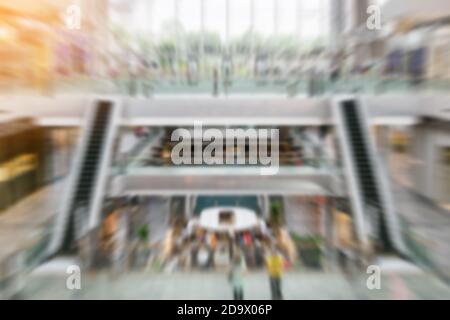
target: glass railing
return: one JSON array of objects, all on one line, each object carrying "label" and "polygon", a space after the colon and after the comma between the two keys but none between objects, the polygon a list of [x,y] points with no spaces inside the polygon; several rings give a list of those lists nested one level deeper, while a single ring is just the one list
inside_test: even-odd
[{"label": "glass railing", "polygon": [[[163,163],[158,159],[149,159],[141,163],[132,162],[128,162],[127,165],[117,165],[111,169],[116,174],[149,174],[153,173],[158,174],[163,174],[166,170],[175,169],[170,171],[170,172],[174,174],[184,174],[198,170],[211,170],[203,172],[222,172],[228,174],[240,173],[244,174],[248,172],[255,172],[249,169],[262,167],[263,166],[244,164],[240,165],[236,164],[225,165],[208,165],[204,164],[198,165],[175,165],[168,162]],[[303,158],[301,162],[288,164],[284,163],[279,163],[279,174],[286,173],[290,173],[294,174],[299,173],[305,174],[310,173],[317,173],[338,174],[340,169],[340,165],[336,160],[327,158]]]},{"label": "glass railing", "polygon": [[306,82],[303,80],[290,79],[276,80],[255,80],[244,78],[234,79],[227,85],[222,82],[217,83],[216,89],[213,81],[208,79],[202,80],[194,84],[190,84],[186,81],[178,80],[179,81],[163,80],[153,80],[142,78],[134,79],[120,79],[114,81],[116,91],[122,94],[128,94],[132,96],[173,95],[181,95],[192,94],[209,95],[246,94],[266,94],[287,95],[306,94]]},{"label": "glass railing", "polygon": [[337,81],[330,81],[326,75],[319,74],[312,77],[305,75],[298,77],[288,77],[281,79],[263,79],[241,78],[234,79],[226,86],[221,80],[217,84],[217,90],[215,90],[213,81],[206,79],[190,85],[187,81],[153,80],[139,78],[133,79],[123,79],[114,81],[116,92],[133,96],[172,95],[179,95],[200,94],[213,96],[215,92],[220,96],[242,94],[270,94],[290,97],[299,96],[318,96],[336,93],[351,93],[376,94],[418,92],[425,91],[445,92],[450,91],[450,80],[441,79],[427,80],[418,84],[404,77],[347,76]]},{"label": "glass railing", "polygon": [[[423,235],[421,232],[417,231],[425,226],[413,223],[401,216],[401,229],[402,235],[408,250],[410,260],[423,269],[427,270],[435,275],[446,283],[450,283],[450,263],[447,261],[448,251],[444,254],[436,249],[436,245],[440,240],[434,237],[435,236]],[[438,229],[428,230],[436,234],[440,232]]]},{"label": "glass railing", "polygon": [[[109,78],[86,78],[62,79],[50,89],[52,93],[90,93],[119,94],[131,96],[148,97],[163,95],[195,95],[216,96],[256,94],[263,95],[274,95],[288,97],[300,97],[321,96],[338,93],[357,93],[375,95],[392,93],[427,92],[450,92],[450,79],[430,79],[417,83],[406,77],[389,77],[374,75],[345,75],[336,81],[331,81],[327,74],[316,74],[312,76],[306,73],[300,75],[290,75],[279,77],[256,78],[252,76],[239,75],[228,81],[221,79],[215,82],[212,78],[205,77],[194,83],[190,82],[184,77],[161,78],[153,77],[134,77],[124,76],[113,79]],[[22,92],[19,87],[15,92]]]},{"label": "glass railing", "polygon": [[26,268],[30,270],[38,266],[47,259],[47,255],[48,251],[47,251],[53,229],[54,217],[48,220],[42,228],[41,235],[37,241],[31,246],[24,251],[24,263]]}]

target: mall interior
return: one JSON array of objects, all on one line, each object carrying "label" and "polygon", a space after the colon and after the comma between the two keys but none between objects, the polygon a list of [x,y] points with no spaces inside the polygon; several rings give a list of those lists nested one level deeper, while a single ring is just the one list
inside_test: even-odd
[{"label": "mall interior", "polygon": [[[244,299],[404,300],[421,299],[450,299],[450,73],[450,1],[439,0],[0,0],[0,299],[188,299],[227,300],[236,298],[236,288],[241,289]],[[233,130],[241,135],[224,142],[223,137]],[[183,142],[181,155],[186,163],[173,160]],[[264,140],[256,133],[277,132]],[[276,162],[262,161],[262,152]]]}]

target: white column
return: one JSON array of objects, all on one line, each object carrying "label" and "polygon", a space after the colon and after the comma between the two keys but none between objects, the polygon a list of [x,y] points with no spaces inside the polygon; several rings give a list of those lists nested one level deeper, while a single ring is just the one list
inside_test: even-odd
[{"label": "white column", "polygon": [[333,204],[332,199],[327,199],[326,203],[321,207],[321,214],[323,214],[323,222],[326,247],[326,254],[327,266],[328,270],[333,270],[337,262],[336,251],[336,235],[335,222],[333,210]]},{"label": "white column", "polygon": [[320,235],[324,238],[326,238],[327,234],[327,224],[328,220],[326,206],[325,204],[318,204],[319,208],[319,231]]},{"label": "white column", "polygon": [[205,46],[205,0],[199,0],[201,1],[200,6],[200,28],[201,32],[200,47],[200,71],[202,76],[205,76],[206,67]]},{"label": "white column", "polygon": [[270,217],[270,204],[269,197],[266,193],[263,197],[264,201],[264,215],[266,219],[269,219]]},{"label": "white column", "polygon": [[[179,30],[176,26],[175,29],[175,33],[176,31],[175,39],[176,37],[175,44],[175,64],[176,80],[179,81],[181,76],[179,72],[180,58],[180,39]],[[174,19],[176,24],[180,23],[179,22],[179,1],[181,0],[174,0]]]},{"label": "white column", "polygon": [[226,20],[225,22],[226,26],[225,35],[225,41],[226,49],[229,50],[230,50],[229,46],[230,38],[230,0],[226,0],[225,16]]},{"label": "white column", "polygon": [[148,13],[149,21],[148,32],[152,37],[152,39],[155,35],[153,34],[154,20],[154,0],[148,0]]},{"label": "white column", "polygon": [[387,168],[389,168],[390,145],[390,130],[388,126],[378,126],[376,129],[376,140],[377,147],[381,154]]},{"label": "white column", "polygon": [[302,35],[302,8],[301,1],[303,0],[296,0],[296,31],[299,43],[301,43]]},{"label": "white column", "polygon": [[191,199],[191,195],[187,194],[185,198],[185,217],[186,219],[190,219],[192,216]]},{"label": "white column", "polygon": [[274,27],[273,32],[275,37],[278,34],[279,30],[279,12],[278,1],[280,0],[273,0],[273,19]]},{"label": "white column", "polygon": [[330,45],[333,49],[337,49],[343,46],[342,41],[342,37],[345,31],[346,25],[346,20],[345,22],[346,14],[346,9],[347,5],[344,0],[330,0],[329,3],[328,13],[329,17],[329,39]]},{"label": "white column", "polygon": [[254,75],[253,70],[254,70],[253,66],[255,63],[256,58],[255,47],[255,43],[254,39],[255,35],[255,0],[250,0],[250,33],[251,37],[250,50],[250,59],[252,66],[252,68],[250,68],[250,75]]},{"label": "white column", "polygon": [[128,212],[126,208],[119,210],[117,220],[118,218],[118,229],[114,237],[115,248],[114,249],[114,265],[115,271],[119,273],[124,272],[127,266],[128,256],[127,246],[129,221]]}]

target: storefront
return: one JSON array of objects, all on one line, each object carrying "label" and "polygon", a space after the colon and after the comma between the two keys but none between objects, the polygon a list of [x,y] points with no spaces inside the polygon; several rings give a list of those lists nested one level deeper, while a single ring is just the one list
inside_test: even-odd
[{"label": "storefront", "polygon": [[45,150],[44,129],[32,125],[31,121],[25,118],[21,118],[16,120],[3,124],[0,133],[0,210],[5,209],[31,193],[44,184],[45,180],[45,165],[46,157]]}]

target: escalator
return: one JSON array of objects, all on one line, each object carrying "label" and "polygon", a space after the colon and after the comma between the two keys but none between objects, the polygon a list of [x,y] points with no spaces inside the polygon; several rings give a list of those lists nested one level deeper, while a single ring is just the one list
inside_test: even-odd
[{"label": "escalator", "polygon": [[116,120],[118,116],[118,105],[110,101],[96,101],[89,110],[76,153],[76,158],[74,159],[63,196],[61,208],[57,214],[48,249],[48,257],[60,253],[73,253],[77,248],[77,241],[81,238],[97,228],[100,223],[103,199],[107,181],[109,166],[117,130]]},{"label": "escalator", "polygon": [[370,136],[369,126],[364,108],[356,99],[345,99],[335,104],[333,111],[337,119],[338,133],[341,143],[341,149],[344,161],[347,182],[349,186],[349,192],[351,199],[353,215],[355,220],[356,232],[363,245],[367,245],[370,237],[378,252],[395,253],[408,256],[403,237],[399,219],[393,207],[393,203],[388,181],[387,173],[378,161],[375,150],[375,146]]}]

